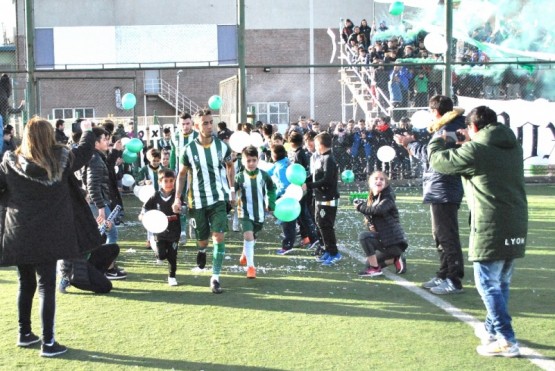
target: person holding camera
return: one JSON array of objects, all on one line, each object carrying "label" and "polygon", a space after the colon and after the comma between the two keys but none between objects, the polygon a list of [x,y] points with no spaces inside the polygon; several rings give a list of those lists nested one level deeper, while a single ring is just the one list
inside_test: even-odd
[{"label": "person holding camera", "polygon": [[[428,144],[416,140],[414,135],[407,134],[403,135],[397,133],[394,140],[421,161],[424,167],[423,180],[423,203],[430,204],[432,232],[436,247],[439,254],[440,266],[435,276],[428,281],[422,284],[423,288],[429,289],[432,294],[441,295],[459,294],[463,292],[462,280],[464,276],[464,265],[463,256],[459,233],[458,212],[463,196],[463,188],[461,178],[458,174],[441,174],[430,163],[429,159]],[[437,136],[445,136],[454,139],[449,142],[449,148],[457,147],[457,131],[466,128],[465,123],[464,109],[455,107],[452,98],[445,96],[437,95],[429,99],[429,108],[434,119],[428,128],[428,132]]]},{"label": "person holding camera", "polygon": [[376,171],[371,174],[368,181],[369,187],[368,200],[356,199],[353,202],[357,211],[364,215],[367,229],[359,234],[359,241],[367,259],[367,267],[358,274],[362,277],[371,277],[383,275],[382,268],[391,265],[395,265],[396,273],[401,274],[406,273],[406,261],[403,253],[408,247],[406,236],[400,222],[398,210],[395,201],[395,195],[389,184],[389,179],[383,171]]}]

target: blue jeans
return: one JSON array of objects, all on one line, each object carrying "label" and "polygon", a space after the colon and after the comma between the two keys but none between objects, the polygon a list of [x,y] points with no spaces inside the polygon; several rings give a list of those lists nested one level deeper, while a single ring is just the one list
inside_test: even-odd
[{"label": "blue jeans", "polygon": [[511,317],[508,312],[509,288],[514,266],[514,259],[482,262],[473,262],[475,283],[478,291],[485,305],[487,312],[485,322],[485,328],[487,332],[499,338],[501,337],[506,340],[512,343],[516,342],[514,332],[511,323]]},{"label": "blue jeans", "polygon": [[[118,237],[118,233],[116,225],[112,222],[112,228],[108,231],[106,231],[106,244],[113,244],[117,243]],[[98,209],[95,204],[89,204],[89,206],[95,218],[95,220],[98,216]],[[105,213],[105,219],[106,217],[107,219],[111,212],[111,210],[108,205],[104,207]]]}]

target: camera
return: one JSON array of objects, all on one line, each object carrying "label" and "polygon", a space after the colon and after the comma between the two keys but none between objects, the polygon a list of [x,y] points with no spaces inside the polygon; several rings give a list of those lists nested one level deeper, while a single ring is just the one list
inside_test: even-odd
[{"label": "camera", "polygon": [[364,202],[364,199],[356,198],[358,199],[354,199],[353,201],[353,205],[357,206],[358,205]]},{"label": "camera", "polygon": [[344,132],[344,129],[343,128],[339,128],[338,131],[339,132]]}]

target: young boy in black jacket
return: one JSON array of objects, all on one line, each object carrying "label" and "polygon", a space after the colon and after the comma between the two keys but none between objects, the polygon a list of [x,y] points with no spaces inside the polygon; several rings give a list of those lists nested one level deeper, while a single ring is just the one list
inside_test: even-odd
[{"label": "young boy in black jacket", "polygon": [[336,237],[334,227],[339,201],[338,182],[338,168],[331,151],[332,143],[332,137],[328,132],[318,134],[315,138],[315,147],[318,154],[313,165],[312,182],[308,182],[303,185],[304,189],[309,189],[313,191],[315,202],[315,207],[316,223],[321,234],[322,240],[324,245],[325,253],[316,259],[325,266],[331,266],[337,263],[342,257],[337,248]]},{"label": "young boy in black jacket", "polygon": [[151,246],[155,252],[157,259],[162,260],[167,259],[169,269],[168,284],[171,286],[177,286],[176,274],[178,245],[181,232],[180,215],[173,212],[172,208],[175,198],[175,173],[169,169],[162,169],[158,171],[159,191],[154,194],[144,205],[139,220],[148,210],[158,210],[163,212],[168,218],[168,226],[165,231],[153,235],[151,239]]}]

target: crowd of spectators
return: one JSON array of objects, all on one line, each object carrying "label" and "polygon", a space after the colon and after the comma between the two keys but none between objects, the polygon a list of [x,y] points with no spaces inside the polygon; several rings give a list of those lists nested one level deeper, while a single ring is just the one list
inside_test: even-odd
[{"label": "crowd of spectators", "polygon": [[[433,63],[443,63],[443,55],[430,53],[426,48],[424,42],[427,32],[421,31],[408,37],[404,35],[393,35],[385,22],[369,25],[364,18],[357,27],[350,19],[346,19],[340,35],[344,46],[344,54],[349,64],[357,66],[367,85],[367,91],[384,107],[389,107],[391,116],[396,123],[407,113],[403,108],[414,107],[424,107],[431,96],[442,93],[442,77],[443,71]],[[535,73],[516,74],[511,68],[508,68],[496,78],[467,70],[463,73],[453,73],[453,96],[459,95],[497,99],[501,98],[514,99],[518,98],[535,99],[540,96],[541,85]],[[488,55],[475,46],[455,40],[452,48],[456,62],[472,66],[481,65],[490,61]],[[499,43],[503,38],[499,31],[492,32],[490,24],[472,31],[469,36],[480,41]],[[421,59],[423,64],[407,67],[396,64],[407,63],[418,63]],[[384,96],[390,101],[388,105]]]}]

